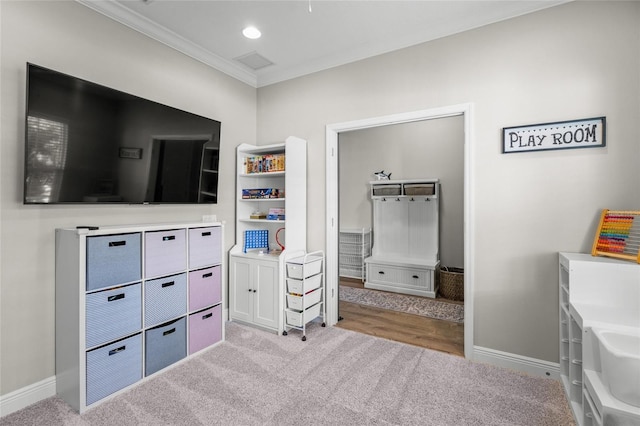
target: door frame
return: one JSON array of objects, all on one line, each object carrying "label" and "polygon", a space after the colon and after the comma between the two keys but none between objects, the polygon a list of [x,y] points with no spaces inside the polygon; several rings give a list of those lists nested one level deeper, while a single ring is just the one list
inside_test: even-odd
[{"label": "door frame", "polygon": [[327,315],[326,322],[330,325],[335,325],[338,320],[338,279],[339,195],[338,152],[338,137],[340,133],[390,125],[457,116],[463,116],[464,128],[464,264],[465,274],[464,291],[465,295],[464,310],[464,348],[465,358],[471,359],[473,354],[474,318],[474,253],[475,219],[473,211],[474,199],[473,183],[474,169],[473,103],[465,103],[456,105],[370,118],[347,122],[330,124],[326,126],[326,258],[325,272],[327,301]]}]

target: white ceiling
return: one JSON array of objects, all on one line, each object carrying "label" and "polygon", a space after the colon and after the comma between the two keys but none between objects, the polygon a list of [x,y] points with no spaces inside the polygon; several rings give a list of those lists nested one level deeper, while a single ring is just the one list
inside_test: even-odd
[{"label": "white ceiling", "polygon": [[[325,0],[254,1],[184,0],[76,0],[85,5],[242,81],[255,87],[260,87],[464,31],[561,4],[568,0],[472,0],[468,1],[456,0],[439,1],[431,0],[376,0],[331,1]],[[235,59],[249,54],[258,54],[274,64],[256,70]],[[262,31],[262,37],[257,40],[246,39],[241,32],[246,25],[254,25]]]}]

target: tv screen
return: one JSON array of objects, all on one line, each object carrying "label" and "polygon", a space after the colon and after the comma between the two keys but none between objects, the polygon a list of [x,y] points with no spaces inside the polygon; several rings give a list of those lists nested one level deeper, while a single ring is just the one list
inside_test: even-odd
[{"label": "tv screen", "polygon": [[27,64],[26,141],[25,153],[24,204],[81,203],[217,203],[220,130],[220,122],[122,92],[32,64]]}]

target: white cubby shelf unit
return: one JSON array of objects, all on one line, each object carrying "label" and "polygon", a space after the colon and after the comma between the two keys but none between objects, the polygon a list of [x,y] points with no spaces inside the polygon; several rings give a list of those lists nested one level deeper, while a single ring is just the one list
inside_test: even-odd
[{"label": "white cubby shelf unit", "polygon": [[223,249],[224,225],[217,222],[182,223],[66,228],[56,229],[56,309],[55,338],[56,394],[81,413],[130,387],[195,354],[224,340],[223,318],[226,282]]},{"label": "white cubby shelf unit", "polygon": [[[265,145],[240,144],[237,149],[236,208],[236,243],[229,253],[229,319],[241,322],[280,334],[284,330],[285,264],[288,254],[294,251],[306,251],[307,200],[306,187],[307,157],[307,141],[291,135],[284,142]],[[247,243],[247,236],[254,239]]]}]

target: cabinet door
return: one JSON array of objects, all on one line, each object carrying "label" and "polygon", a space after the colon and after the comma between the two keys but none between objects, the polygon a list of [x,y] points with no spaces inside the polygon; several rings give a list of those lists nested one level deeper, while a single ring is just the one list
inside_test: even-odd
[{"label": "cabinet door", "polygon": [[278,328],[278,316],[280,311],[279,304],[279,297],[278,262],[257,262],[254,266],[254,290],[257,290],[253,293],[254,303],[254,323],[271,328]]},{"label": "cabinet door", "polygon": [[230,256],[230,278],[229,311],[231,319],[235,319],[248,322],[252,321],[252,308],[253,295],[251,283],[252,275],[251,267],[252,265],[249,261]]}]

